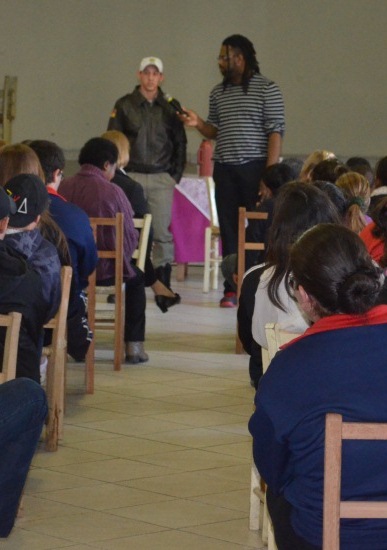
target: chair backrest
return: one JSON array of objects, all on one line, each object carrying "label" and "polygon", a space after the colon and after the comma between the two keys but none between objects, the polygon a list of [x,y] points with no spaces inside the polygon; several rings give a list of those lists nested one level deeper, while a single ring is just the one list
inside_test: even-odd
[{"label": "chair backrest", "polygon": [[210,220],[211,226],[215,227],[219,227],[218,213],[217,212],[215,197],[215,183],[212,177],[205,177],[209,206]]},{"label": "chair backrest", "polygon": [[265,333],[267,341],[268,347],[268,354],[269,362],[272,360],[281,347],[301,335],[301,333],[292,332],[282,329],[279,323],[267,323],[265,326]]},{"label": "chair backrest", "polygon": [[340,544],[340,518],[387,518],[387,501],[341,501],[342,439],[371,440],[387,440],[387,423],[369,423],[343,422],[341,414],[329,413],[326,415],[325,438],[324,483],[323,522],[323,550],[339,550]]},{"label": "chair backrest", "polygon": [[2,368],[0,375],[0,383],[2,383],[14,379],[16,376],[16,368],[19,336],[21,320],[22,316],[21,313],[11,312],[12,313],[0,315],[0,327],[6,327],[6,332],[4,344],[4,348]]},{"label": "chair backrest", "polygon": [[147,251],[149,239],[149,235],[151,226],[152,216],[150,213],[146,213],[143,218],[134,218],[133,222],[136,229],[140,229],[139,236],[138,246],[131,257],[136,260],[136,266],[144,272]]},{"label": "chair backrest", "polygon": [[[265,249],[265,243],[261,242],[254,242],[246,241],[246,228],[249,220],[267,220],[269,214],[261,212],[248,212],[245,207],[239,207],[238,230],[238,245],[237,282],[237,295],[238,301],[240,295],[245,269],[245,254],[247,250],[255,250],[257,251]],[[243,347],[238,336],[238,331],[237,329],[236,344],[236,353],[242,353]]]},{"label": "chair backrest", "polygon": [[58,447],[58,440],[63,429],[64,402],[65,384],[65,372],[67,357],[67,340],[66,336],[68,307],[72,274],[72,267],[64,265],[61,269],[61,300],[59,308],[54,318],[44,325],[44,329],[53,329],[51,345],[43,348],[43,354],[48,357],[46,391],[49,411],[46,432],[46,450],[51,451],[56,451]]}]

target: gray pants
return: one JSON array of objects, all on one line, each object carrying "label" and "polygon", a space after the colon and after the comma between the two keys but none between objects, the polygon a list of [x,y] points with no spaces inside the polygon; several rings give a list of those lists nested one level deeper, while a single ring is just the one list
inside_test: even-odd
[{"label": "gray pants", "polygon": [[136,181],[142,185],[152,216],[152,220],[154,243],[152,259],[155,268],[173,262],[174,258],[174,249],[173,236],[169,230],[169,226],[171,221],[171,216],[174,187],[176,183],[168,173],[147,174],[132,172],[128,174]]}]

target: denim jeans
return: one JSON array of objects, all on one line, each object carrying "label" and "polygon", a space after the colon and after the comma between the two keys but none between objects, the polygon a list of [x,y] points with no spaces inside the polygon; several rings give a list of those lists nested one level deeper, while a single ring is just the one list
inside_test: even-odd
[{"label": "denim jeans", "polygon": [[42,429],[44,421],[47,415],[47,404],[45,392],[40,385],[30,379],[24,378],[19,378],[0,385],[0,537],[7,537],[12,530],[17,513],[20,499],[30,466]]}]

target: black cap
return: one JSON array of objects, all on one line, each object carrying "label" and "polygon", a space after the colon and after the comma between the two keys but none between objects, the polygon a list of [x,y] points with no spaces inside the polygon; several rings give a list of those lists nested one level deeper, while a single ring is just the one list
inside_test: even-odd
[{"label": "black cap", "polygon": [[16,212],[10,215],[9,227],[20,228],[25,227],[35,220],[48,206],[49,197],[44,183],[38,176],[31,174],[21,174],[9,180],[3,188],[13,200],[16,206]]},{"label": "black cap", "polygon": [[0,187],[0,220],[13,214],[16,212],[16,204],[2,187]]}]

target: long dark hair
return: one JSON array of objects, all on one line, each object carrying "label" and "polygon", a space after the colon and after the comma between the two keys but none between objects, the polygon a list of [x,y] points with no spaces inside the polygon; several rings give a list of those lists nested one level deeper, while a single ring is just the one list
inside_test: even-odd
[{"label": "long dark hair", "polygon": [[[319,223],[340,223],[340,218],[336,208],[325,193],[308,183],[298,182],[291,182],[282,186],[275,203],[273,221],[270,229],[267,256],[268,266],[274,268],[268,287],[268,294],[271,301],[275,306],[283,310],[285,309],[279,298],[279,290],[280,284],[288,269],[289,255],[291,246],[303,232]],[[287,279],[285,279],[285,286],[289,292]]]},{"label": "long dark hair", "polygon": [[381,269],[373,263],[362,240],[351,230],[341,225],[329,224],[319,224],[303,234],[291,248],[290,257],[290,268],[297,284],[302,285],[307,293],[317,301],[314,305],[316,311],[321,317],[338,313],[353,314],[364,314],[376,304],[382,284],[381,275]]},{"label": "long dark hair", "polygon": [[[226,47],[228,53],[229,47],[233,48],[236,52],[241,54],[245,61],[245,68],[242,77],[242,87],[245,93],[247,93],[250,78],[252,77],[254,73],[260,74],[259,64],[256,58],[256,53],[252,42],[247,38],[242,35],[235,34],[226,38],[221,44]],[[223,82],[224,88],[229,83],[226,77]]]}]

